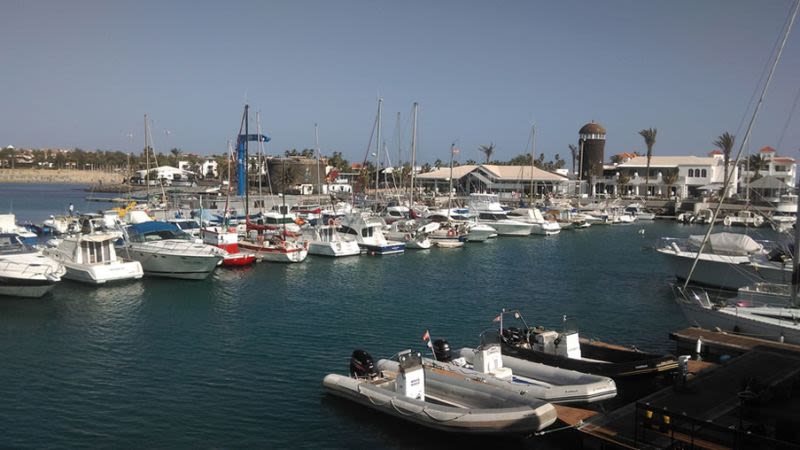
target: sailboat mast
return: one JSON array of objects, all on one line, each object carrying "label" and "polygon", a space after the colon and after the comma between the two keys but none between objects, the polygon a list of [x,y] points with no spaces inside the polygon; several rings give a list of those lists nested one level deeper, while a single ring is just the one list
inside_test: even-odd
[{"label": "sailboat mast", "polygon": [[145,173],[146,195],[146,202],[149,202],[150,197],[149,180],[149,156],[148,133],[148,119],[147,114],[144,114],[144,132],[145,148],[144,146],[146,164],[145,167]]},{"label": "sailboat mast", "polygon": [[410,187],[411,191],[410,200],[410,206],[414,205],[415,176],[416,155],[417,121],[418,103],[414,101],[413,106],[412,136],[411,147],[411,174]]},{"label": "sailboat mast", "polygon": [[317,171],[318,193],[318,199],[322,194],[321,174],[320,167],[321,157],[321,153],[319,145],[319,140],[318,125],[316,122],[314,125],[315,142],[315,146],[317,162]]},{"label": "sailboat mast", "polygon": [[248,165],[249,152],[248,154],[249,146],[249,105],[245,104],[245,127],[244,146],[245,150],[244,155],[244,175],[245,197],[245,215],[246,221],[249,220],[249,170]]},{"label": "sailboat mast", "polygon": [[378,103],[377,127],[376,144],[376,156],[375,179],[375,186],[376,190],[375,197],[376,204],[377,206],[379,183],[379,173],[381,146],[381,119],[383,98],[379,98]]},{"label": "sailboat mast", "polygon": [[261,131],[260,112],[257,112],[256,119],[257,117],[257,133],[259,145],[258,146],[257,162],[258,168],[258,194],[261,206],[263,207],[264,203],[263,199],[262,186],[262,179],[261,175],[262,169],[263,145],[263,142],[261,138],[262,133]]},{"label": "sailboat mast", "polygon": [[531,164],[530,187],[530,204],[533,205],[534,193],[534,186],[533,182],[534,178],[535,156],[535,124],[532,124],[531,129]]},{"label": "sailboat mast", "polygon": [[451,145],[450,157],[449,176],[448,199],[448,210],[447,214],[448,222],[450,221],[450,213],[452,206],[452,195],[453,187],[452,189],[453,166],[453,160],[455,148],[455,141]]},{"label": "sailboat mast", "polygon": [[[745,135],[734,160],[734,168],[738,165],[741,156],[746,144],[749,140],[753,126],[758,116],[760,109],[772,80],[775,71],[779,62],[798,13],[800,9],[800,0],[797,0],[790,20],[784,33],[782,40],[770,69],[759,98],[756,103],[745,133]],[[719,200],[710,222],[709,227],[700,245],[689,272],[683,285],[684,291],[687,287],[696,267],[698,261],[713,230],[714,223],[719,214],[726,196],[722,196]],[[728,178],[725,180],[722,192],[727,192],[734,172],[732,169],[728,174]],[[795,256],[793,258],[793,268],[796,269],[797,260],[800,259]],[[797,275],[797,271],[793,270],[793,289],[795,286],[794,282]],[[793,294],[792,302],[796,301],[796,293]],[[794,254],[798,253],[797,246]],[[797,238],[797,225],[796,227],[796,240]]]}]

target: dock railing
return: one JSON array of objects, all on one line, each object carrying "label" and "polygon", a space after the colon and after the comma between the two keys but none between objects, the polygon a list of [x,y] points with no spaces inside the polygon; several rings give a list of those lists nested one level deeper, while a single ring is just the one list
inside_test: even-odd
[{"label": "dock railing", "polygon": [[635,404],[634,444],[636,448],[645,447],[650,448],[691,449],[728,448],[735,450],[756,449],[771,449],[778,450],[799,449],[800,445],[757,434],[743,428],[743,415],[746,401],[743,397],[738,409],[738,422],[726,426],[712,421],[695,418],[679,412],[641,402]]}]

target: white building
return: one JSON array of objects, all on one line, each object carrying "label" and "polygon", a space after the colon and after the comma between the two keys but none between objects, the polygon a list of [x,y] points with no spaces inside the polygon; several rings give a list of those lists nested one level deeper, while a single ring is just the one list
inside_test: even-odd
[{"label": "white building", "polygon": [[[491,165],[462,165],[453,168],[453,187],[459,192],[489,192],[498,193],[501,198],[512,198],[527,195],[532,191],[537,195],[542,195],[551,193],[559,195],[568,192],[569,180],[566,176],[526,165],[521,166]],[[419,185],[435,192],[446,192],[450,182],[450,167],[416,175]]]},{"label": "white building", "polygon": [[145,180],[149,180],[149,184],[154,185],[158,184],[162,181],[168,184],[179,181],[184,182],[189,182],[194,181],[196,174],[190,171],[170,166],[161,166],[156,168],[150,169],[148,178],[148,170],[141,170],[137,171],[131,181],[135,184],[145,184]]},{"label": "white building", "polygon": [[[675,197],[682,198],[697,196],[722,189],[725,175],[723,154],[713,152],[709,157],[685,156],[652,156],[650,164],[649,187],[649,196]],[[598,191],[616,195],[644,196],[646,180],[647,160],[646,156],[637,156],[615,166],[607,166],[604,170],[604,178],[599,182]],[[732,180],[738,179],[738,169],[729,161],[729,171],[733,171]],[[733,195],[736,191],[736,184],[732,182],[727,195]],[[623,184],[620,179],[628,181]]]},{"label": "white building", "polygon": [[741,168],[741,177],[739,181],[740,192],[744,192],[748,183],[752,181],[757,174],[761,177],[773,177],[792,187],[796,186],[796,162],[794,158],[778,156],[774,148],[767,146],[759,150],[760,162],[759,167],[750,167],[751,160],[740,162]]},{"label": "white building", "polygon": [[199,167],[197,167],[186,160],[178,162],[178,168],[187,171],[193,172],[197,169],[196,173],[202,177],[209,177],[214,178],[218,176],[218,162],[211,158],[207,158],[199,164]]}]

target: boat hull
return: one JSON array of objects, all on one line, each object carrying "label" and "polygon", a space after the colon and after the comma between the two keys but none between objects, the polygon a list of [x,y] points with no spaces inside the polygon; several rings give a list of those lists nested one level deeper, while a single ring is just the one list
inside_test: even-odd
[{"label": "boat hull", "polygon": [[[328,374],[323,381],[323,385],[330,394],[355,402],[380,412],[423,426],[437,430],[448,432],[474,434],[519,435],[539,431],[554,423],[557,417],[553,405],[539,401],[526,404],[516,401],[508,407],[463,408],[441,404],[432,403],[399,395],[388,389],[384,389],[364,380],[359,380],[335,374]],[[456,396],[460,403],[478,390],[486,391],[485,397],[499,396],[498,401],[506,394],[478,383],[466,383],[472,386],[463,386],[463,381],[452,379],[452,384],[448,385],[426,380],[426,395],[449,399]]]},{"label": "boat hull", "polygon": [[143,249],[130,248],[122,253],[128,259],[140,262],[145,275],[151,276],[184,279],[201,280],[207,278],[210,274],[221,262],[223,258],[221,255],[188,255],[172,254],[158,251],[154,252]]},{"label": "boat hull", "polygon": [[309,241],[308,246],[308,253],[314,255],[333,257],[355,256],[360,255],[361,249],[356,241],[329,242],[319,241]]},{"label": "boat hull", "polygon": [[381,255],[400,254],[405,251],[405,243],[390,242],[389,244],[385,245],[374,245],[359,243],[358,246],[368,254],[373,255]]},{"label": "boat hull", "polygon": [[142,266],[138,261],[130,261],[126,262],[116,262],[109,264],[81,265],[67,262],[63,262],[66,272],[63,278],[84,283],[98,285],[110,282],[138,279],[142,278],[144,274]]},{"label": "boat hull", "polygon": [[[730,290],[735,290],[759,281],[764,281],[760,274],[756,273],[751,266],[749,258],[742,256],[725,256],[701,254],[690,280],[696,284]],[[686,280],[689,276],[696,253],[679,251],[669,248],[662,248],[656,250],[666,258],[675,276],[680,280]]]},{"label": "boat hull", "polygon": [[582,359],[569,358],[565,356],[551,354],[502,342],[502,354],[530,361],[561,368],[610,377],[615,379],[635,377],[652,376],[677,369],[677,360],[671,355],[660,355],[650,354],[618,346],[592,342],[581,338],[580,343]]},{"label": "boat hull", "polygon": [[5,296],[27,298],[38,298],[42,297],[46,294],[54,287],[58,280],[46,280],[48,279],[34,280],[24,279],[12,277],[0,276],[0,295]]},{"label": "boat hull", "polygon": [[[720,330],[726,332],[745,335],[775,341],[781,341],[793,344],[800,344],[800,329],[797,324],[797,319],[793,320],[789,314],[785,322],[786,326],[781,326],[775,323],[769,323],[751,319],[745,315],[747,310],[752,308],[746,308],[726,307],[721,309],[707,308],[695,302],[683,302],[679,304],[686,318],[692,325],[711,330]],[[782,308],[773,308],[776,312]],[[739,310],[743,310],[745,314],[741,314]]]}]

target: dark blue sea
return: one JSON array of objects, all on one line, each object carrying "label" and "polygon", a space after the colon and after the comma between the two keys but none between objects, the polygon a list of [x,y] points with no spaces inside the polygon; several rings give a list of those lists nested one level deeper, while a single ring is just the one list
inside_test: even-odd
[{"label": "dark blue sea", "polygon": [[[293,265],[261,264],[241,270],[219,270],[204,282],[152,278],[98,289],[66,281],[41,300],[0,299],[0,447],[87,447],[186,448],[211,447],[308,448],[431,448],[471,442],[410,426],[325,395],[320,380],[329,372],[346,373],[350,351],[362,347],[380,359],[406,348],[425,349],[420,336],[428,328],[433,338],[447,338],[453,347],[478,345],[479,332],[490,327],[501,308],[520,308],[530,323],[557,326],[564,314],[576,317],[583,335],[655,351],[673,351],[667,334],[688,325],[672,298],[666,265],[651,248],[659,237],[702,233],[703,227],[687,227],[664,221],[623,226],[596,226],[551,237],[503,238],[458,249],[435,249],[394,256],[333,259],[310,256],[305,263]],[[83,186],[0,184],[0,212],[14,211],[20,221],[39,222],[51,214],[63,213],[71,202],[80,211],[96,210],[103,205],[85,203]],[[533,440],[527,446],[550,446]]]}]

